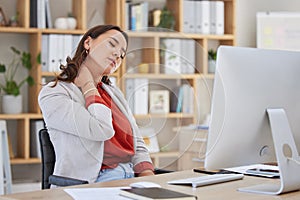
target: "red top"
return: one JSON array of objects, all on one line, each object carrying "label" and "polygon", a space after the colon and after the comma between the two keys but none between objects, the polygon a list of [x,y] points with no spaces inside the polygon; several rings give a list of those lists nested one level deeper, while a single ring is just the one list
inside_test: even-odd
[{"label": "red top", "polygon": [[[101,96],[89,96],[86,100],[86,107],[93,103],[100,103],[106,106],[111,109],[112,113],[112,122],[115,133],[113,137],[109,140],[105,141],[104,146],[104,152],[103,163],[101,169],[113,168],[117,167],[119,163],[123,163],[130,162],[132,157],[134,154],[134,146],[133,142],[132,131],[130,123],[127,118],[120,110],[116,104],[114,103],[109,95],[106,91],[102,89],[101,84],[103,83],[99,83],[97,87],[98,91]],[[153,171],[153,167],[151,163],[147,162],[142,162],[134,166],[134,172],[138,173],[147,169],[149,169]]]}]

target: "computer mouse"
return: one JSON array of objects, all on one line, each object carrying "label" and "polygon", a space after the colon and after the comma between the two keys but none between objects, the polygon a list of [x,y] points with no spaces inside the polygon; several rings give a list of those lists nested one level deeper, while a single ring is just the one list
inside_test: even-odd
[{"label": "computer mouse", "polygon": [[135,188],[158,188],[162,187],[158,184],[153,182],[146,181],[143,181],[139,182],[135,182],[130,184],[130,187]]}]

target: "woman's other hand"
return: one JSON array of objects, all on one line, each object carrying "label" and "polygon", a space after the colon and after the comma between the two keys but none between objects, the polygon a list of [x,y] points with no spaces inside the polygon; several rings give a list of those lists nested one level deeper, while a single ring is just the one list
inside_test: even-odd
[{"label": "woman's other hand", "polygon": [[151,170],[145,170],[141,172],[137,175],[140,177],[143,176],[148,176],[155,175],[153,171]]}]

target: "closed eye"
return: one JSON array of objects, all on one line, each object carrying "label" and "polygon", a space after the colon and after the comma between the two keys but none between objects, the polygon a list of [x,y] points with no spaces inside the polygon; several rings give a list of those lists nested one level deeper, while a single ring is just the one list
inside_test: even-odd
[{"label": "closed eye", "polygon": [[116,46],[112,43],[114,42],[109,41],[109,44],[113,47],[114,47]]}]

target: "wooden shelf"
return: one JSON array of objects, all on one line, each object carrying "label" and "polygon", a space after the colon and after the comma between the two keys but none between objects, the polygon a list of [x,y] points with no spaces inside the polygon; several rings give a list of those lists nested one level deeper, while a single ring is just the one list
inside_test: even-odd
[{"label": "wooden shelf", "polygon": [[0,27],[0,32],[5,33],[31,33],[48,34],[84,34],[85,32],[85,30],[72,30],[54,29],[44,29],[32,28],[14,27]]},{"label": "wooden shelf", "polygon": [[[41,76],[44,77],[53,77],[59,74],[61,72],[49,72],[43,71],[45,72],[41,72]],[[118,76],[118,72],[114,72],[116,73],[109,75],[112,76]]]},{"label": "wooden shelf", "polygon": [[77,29],[73,30],[69,30],[57,29],[40,29],[38,30],[44,34],[84,34],[85,32],[85,30],[77,30],[79,29],[75,30]]},{"label": "wooden shelf", "polygon": [[37,158],[31,158],[27,159],[21,158],[13,158],[10,160],[11,164],[37,164],[41,163],[41,159]]},{"label": "wooden shelf", "polygon": [[30,28],[14,27],[0,27],[0,32],[5,33],[24,33],[22,34],[27,33],[38,33],[39,30],[36,28]]},{"label": "wooden shelf", "polygon": [[151,38],[155,37],[162,38],[170,38],[195,39],[201,39],[220,40],[234,40],[235,36],[233,34],[215,35],[197,34],[188,33],[172,32],[164,32],[138,31],[127,31],[128,36],[134,38]]},{"label": "wooden shelf", "polygon": [[133,116],[137,119],[152,118],[194,118],[195,116],[194,114],[178,113],[166,113],[164,114],[155,114],[139,115],[135,115]]},{"label": "wooden shelf", "polygon": [[43,118],[41,114],[31,113],[24,113],[20,114],[0,114],[0,119],[6,119],[4,120],[13,119],[41,119]]},{"label": "wooden shelf", "polygon": [[202,75],[198,74],[183,74],[173,75],[157,73],[141,74],[130,74],[126,73],[128,74],[124,75],[124,78],[132,79],[135,78],[139,78],[156,79],[193,79],[198,78]]},{"label": "wooden shelf", "polygon": [[46,72],[41,72],[41,76],[44,77],[53,77],[57,75],[58,75],[59,72],[48,72],[44,71]]}]

